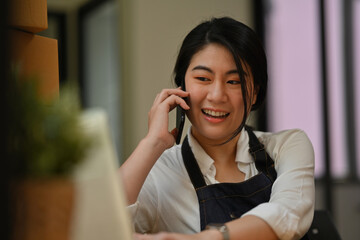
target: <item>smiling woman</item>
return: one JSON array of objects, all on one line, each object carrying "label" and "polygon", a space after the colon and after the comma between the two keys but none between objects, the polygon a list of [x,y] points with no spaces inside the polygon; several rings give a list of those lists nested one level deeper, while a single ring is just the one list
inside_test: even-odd
[{"label": "smiling woman", "polygon": [[[265,99],[267,84],[267,66],[265,53],[254,32],[243,24],[233,19],[225,17],[212,19],[198,25],[186,36],[180,49],[174,71],[175,81],[178,86],[186,85],[186,92],[180,88],[162,90],[157,96],[149,113],[149,132],[129,158],[121,167],[119,172],[123,180],[136,231],[142,233],[175,232],[152,235],[136,235],[139,239],[299,239],[304,236],[312,221],[314,206],[314,157],[312,145],[304,132],[296,129],[273,133],[254,131],[244,124],[250,111],[258,108]],[[174,146],[177,130],[168,131],[169,112],[179,105],[184,109],[192,125],[182,144]]]}]

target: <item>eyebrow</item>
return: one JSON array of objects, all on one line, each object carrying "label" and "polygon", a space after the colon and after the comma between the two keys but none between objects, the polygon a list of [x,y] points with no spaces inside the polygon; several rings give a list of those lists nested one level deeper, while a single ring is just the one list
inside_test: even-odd
[{"label": "eyebrow", "polygon": [[[199,70],[204,70],[212,74],[214,74],[214,72],[209,68],[205,66],[199,65],[197,66],[195,66],[192,70],[192,71]],[[226,72],[227,75],[234,74],[238,74],[238,70],[236,69],[232,70],[228,70],[230,71]]]}]

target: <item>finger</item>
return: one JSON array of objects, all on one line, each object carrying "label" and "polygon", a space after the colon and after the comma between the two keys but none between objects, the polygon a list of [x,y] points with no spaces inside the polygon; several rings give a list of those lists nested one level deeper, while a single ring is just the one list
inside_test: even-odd
[{"label": "finger", "polygon": [[167,99],[168,97],[173,96],[173,95],[178,96],[182,98],[189,96],[189,93],[184,91],[180,89],[169,89],[167,90],[163,90],[159,95],[158,100],[157,98],[157,103],[160,103]]},{"label": "finger", "polygon": [[163,89],[155,100],[154,103],[155,104],[159,104],[169,97],[169,96],[176,95],[180,97],[186,97],[190,94],[189,93],[184,91],[179,88],[175,88],[177,89]]},{"label": "finger", "polygon": [[189,106],[184,99],[176,95],[171,95],[160,104],[162,104],[166,106],[169,106],[169,111],[170,111],[175,108],[175,107],[179,105],[185,110],[189,110],[190,108]]},{"label": "finger", "polygon": [[154,101],[155,103],[158,99],[160,94],[157,94]]}]

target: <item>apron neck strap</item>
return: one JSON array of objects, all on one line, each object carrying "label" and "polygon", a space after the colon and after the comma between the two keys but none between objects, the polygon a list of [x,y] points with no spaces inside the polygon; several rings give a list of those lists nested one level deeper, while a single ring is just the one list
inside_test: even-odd
[{"label": "apron neck strap", "polygon": [[268,178],[273,182],[274,182],[277,176],[277,174],[274,167],[274,162],[271,157],[270,157],[266,151],[264,146],[258,139],[252,130],[250,126],[245,126],[245,130],[248,132],[249,138],[249,152],[252,156],[254,160],[255,164],[256,167],[259,172],[262,172],[267,175]]},{"label": "apron neck strap", "polygon": [[188,138],[188,136],[186,136],[182,144],[181,150],[184,163],[191,180],[192,183],[195,189],[206,186],[206,184],[199,166],[189,145]]},{"label": "apron neck strap", "polygon": [[[259,172],[263,172],[273,183],[277,176],[277,174],[274,168],[274,162],[265,150],[264,145],[260,143],[258,139],[250,127],[246,126],[245,125],[245,129],[249,136],[249,152],[252,156],[254,160],[256,168]],[[206,186],[206,182],[205,181],[202,173],[199,166],[189,145],[188,136],[186,136],[182,144],[181,150],[184,163],[193,185],[195,189]]]}]

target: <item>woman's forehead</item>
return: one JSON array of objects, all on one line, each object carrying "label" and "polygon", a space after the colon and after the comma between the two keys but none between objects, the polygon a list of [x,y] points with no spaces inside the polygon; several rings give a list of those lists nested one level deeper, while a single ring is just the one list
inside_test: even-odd
[{"label": "woman's forehead", "polygon": [[194,54],[191,59],[189,64],[190,68],[195,66],[196,65],[200,65],[205,66],[209,68],[224,67],[226,67],[232,70],[237,69],[235,61],[233,56],[231,52],[225,47],[222,45],[213,43],[207,45]]},{"label": "woman's forehead", "polygon": [[[246,76],[252,76],[252,70],[249,64],[244,60],[240,57],[236,58],[229,49],[225,46],[219,43],[209,43],[204,46],[193,55],[189,63],[188,70],[191,70],[197,66],[202,66],[198,68],[211,68],[211,66],[215,66],[220,63],[226,63],[229,71],[238,73],[242,73]],[[236,61],[239,61],[239,65],[240,69],[237,68]]]}]

